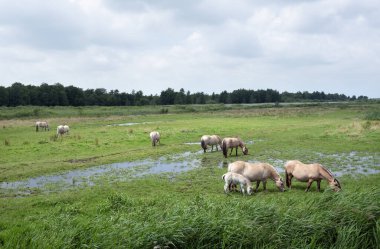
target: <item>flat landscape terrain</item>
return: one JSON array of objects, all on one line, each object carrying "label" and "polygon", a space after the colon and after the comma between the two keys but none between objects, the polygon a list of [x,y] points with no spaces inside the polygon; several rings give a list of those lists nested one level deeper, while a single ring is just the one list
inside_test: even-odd
[{"label": "flat landscape terrain", "polygon": [[[0,108],[0,248],[150,248],[156,247],[182,248],[379,248],[380,237],[380,102],[351,102],[347,103],[324,103],[276,105],[214,105],[119,107],[32,107]],[[280,193],[272,180],[267,183],[268,192],[260,187],[258,192],[249,197],[236,192],[226,195],[223,190],[224,183],[221,177],[227,170],[228,164],[237,160],[267,162],[273,165],[285,180],[283,163],[295,159],[308,163],[318,162],[330,169],[341,182],[342,192],[332,192],[326,181],[322,181],[321,192],[316,192],[316,182],[312,186],[310,192],[305,193],[306,183],[294,181],[292,190]],[[249,155],[243,155],[240,149],[225,159],[220,150],[203,152],[200,146],[200,136],[216,134],[222,137],[240,137],[248,147]],[[153,148],[148,135],[154,130],[161,132],[161,143]],[[35,124],[37,120],[49,121],[50,131],[36,131]],[[56,137],[56,126],[67,123],[70,127],[70,133]]]}]

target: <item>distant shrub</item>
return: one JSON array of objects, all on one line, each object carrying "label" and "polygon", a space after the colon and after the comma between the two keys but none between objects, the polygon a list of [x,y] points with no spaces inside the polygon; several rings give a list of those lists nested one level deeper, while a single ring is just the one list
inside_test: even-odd
[{"label": "distant shrub", "polygon": [[169,109],[167,108],[162,108],[160,111],[161,114],[167,114],[169,111]]},{"label": "distant shrub", "polygon": [[33,115],[37,117],[40,115],[41,110],[39,109],[33,109]]},{"label": "distant shrub", "polygon": [[9,139],[5,139],[4,142],[5,147],[6,146],[10,146],[10,142]]},{"label": "distant shrub", "polygon": [[380,111],[374,111],[372,112],[367,114],[365,117],[366,120],[380,120]]}]

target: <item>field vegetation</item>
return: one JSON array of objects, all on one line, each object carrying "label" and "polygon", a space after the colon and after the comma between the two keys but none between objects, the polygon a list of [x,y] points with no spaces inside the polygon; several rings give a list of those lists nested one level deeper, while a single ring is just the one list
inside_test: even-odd
[{"label": "field vegetation", "polygon": [[[346,104],[340,103],[276,105],[199,105],[177,106],[121,107],[24,107],[2,108],[0,124],[0,183],[8,182],[111,163],[149,159],[159,162],[162,157],[175,162],[178,156],[187,153],[201,162],[195,169],[178,173],[171,172],[133,177],[133,170],[124,172],[117,181],[109,181],[107,177],[100,175],[95,184],[61,189],[57,186],[48,186],[44,189],[0,189],[0,248],[151,248],[155,247],[185,248],[378,248],[380,240],[380,136],[379,103],[373,102],[359,103],[351,102]],[[292,190],[280,193],[270,181],[267,192],[260,191],[251,196],[243,196],[239,193],[224,194],[221,176],[226,170],[228,163],[236,160],[265,161],[281,166],[283,161],[296,159],[309,163],[318,161],[335,172],[345,172],[339,177],[343,190],[337,193],[330,190],[326,182],[322,181],[322,192],[318,193],[314,184],[309,193],[305,193],[306,183],[295,182]],[[218,134],[222,137],[239,135],[247,144],[250,155],[224,158],[221,152],[198,153],[202,149],[196,144],[203,134]],[[70,126],[70,134],[62,137],[55,137],[55,126],[65,123]],[[161,144],[155,147],[151,146],[148,133],[157,129],[161,134]],[[34,122],[38,120],[47,120],[52,130],[35,132]],[[363,167],[363,173],[343,171],[348,166],[352,168]],[[359,155],[351,160],[347,161],[351,154]]]}]

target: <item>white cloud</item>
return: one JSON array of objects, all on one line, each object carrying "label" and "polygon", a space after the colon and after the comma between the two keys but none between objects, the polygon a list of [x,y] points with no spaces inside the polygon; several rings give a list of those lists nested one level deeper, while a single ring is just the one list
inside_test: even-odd
[{"label": "white cloud", "polygon": [[379,97],[380,36],[380,8],[375,0],[357,1],[350,0],[328,1],[259,1],[199,0],[195,1],[147,0],[122,1],[118,0],[56,0],[50,1],[25,0],[21,1],[0,1],[0,84],[8,85],[18,81],[27,84],[53,83],[60,82],[66,85],[72,84],[84,88],[95,88],[118,89],[122,91],[141,90],[145,93],[157,94],[168,87],[196,92],[201,91],[210,93],[241,88],[271,88],[283,91],[322,91]]}]

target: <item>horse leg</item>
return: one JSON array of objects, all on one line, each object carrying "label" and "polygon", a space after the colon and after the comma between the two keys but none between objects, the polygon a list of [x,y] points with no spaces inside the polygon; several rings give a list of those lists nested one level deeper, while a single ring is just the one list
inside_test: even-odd
[{"label": "horse leg", "polygon": [[306,192],[308,192],[313,182],[313,179],[309,179],[307,187],[305,191]]},{"label": "horse leg", "polygon": [[263,187],[265,192],[267,192],[266,187],[266,180],[264,180],[263,183]]},{"label": "horse leg", "polygon": [[212,146],[211,153],[213,150],[213,144]]},{"label": "horse leg", "polygon": [[224,187],[224,191],[227,195],[229,191],[229,184],[227,183],[225,183]]},{"label": "horse leg", "polygon": [[232,147],[229,155],[231,156],[233,149],[233,147]]},{"label": "horse leg", "polygon": [[261,181],[256,181],[256,187],[255,192],[258,192],[258,189]]},{"label": "horse leg", "polygon": [[291,188],[293,175],[290,173],[286,173],[286,178],[287,186],[290,190]]},{"label": "horse leg", "polygon": [[245,187],[243,184],[240,184],[241,191],[243,194],[244,196],[245,194],[245,190],[246,192]]},{"label": "horse leg", "polygon": [[321,180],[318,180],[317,183],[317,189],[319,193],[320,191],[320,186]]},{"label": "horse leg", "polygon": [[238,154],[238,146],[235,147],[236,153],[236,158]]}]

